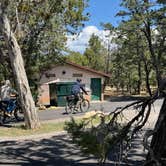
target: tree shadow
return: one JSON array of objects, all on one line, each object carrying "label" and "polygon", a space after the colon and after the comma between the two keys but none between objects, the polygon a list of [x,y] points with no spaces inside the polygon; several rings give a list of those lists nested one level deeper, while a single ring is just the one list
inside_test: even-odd
[{"label": "tree shadow", "polygon": [[110,96],[107,100],[107,101],[116,102],[130,101],[141,100],[146,98],[147,97],[137,96]]},{"label": "tree shadow", "polygon": [[4,141],[0,142],[0,165],[19,165],[23,166],[26,165],[33,166],[31,165],[40,166],[46,166],[44,165],[52,166],[56,165],[67,166],[73,165],[74,166],[78,165],[82,166],[86,165],[91,166],[95,166],[97,163],[92,156],[86,156],[84,155],[80,152],[78,147],[73,144],[72,144],[71,140],[68,136],[64,135],[60,136],[55,136],[48,139],[35,140],[13,141]]},{"label": "tree shadow", "polygon": [[[142,134],[141,131],[132,141],[130,147],[127,151],[124,151],[123,154],[121,150],[120,152],[120,146],[115,149],[114,149],[109,153],[108,160],[113,162],[113,163],[118,165],[119,166],[142,166],[144,164],[146,157],[147,153],[148,152],[144,150],[143,143],[143,133],[147,130],[144,130]],[[120,161],[119,159],[119,154],[121,157]]]},{"label": "tree shadow", "polygon": [[[32,165],[39,166],[56,166],[54,165],[60,166],[58,165],[65,166],[94,166],[98,165],[97,163],[97,159],[94,157],[89,155],[85,155],[80,151],[78,146],[72,143],[72,141],[70,137],[64,134],[65,135],[55,136],[47,139],[43,139],[12,141],[1,141],[0,144],[0,165],[6,166],[4,165],[29,166],[27,165],[32,166]],[[129,159],[127,162],[125,161],[120,164],[123,165],[133,165],[137,166],[142,165],[142,161],[141,160],[137,160],[138,157],[144,157],[144,154],[137,154],[137,150],[131,152],[129,155]],[[112,161],[113,158],[109,157],[107,162],[104,166],[110,165],[114,165]],[[137,148],[140,144],[140,142],[136,141],[133,145],[135,146],[134,149],[138,149]],[[133,159],[133,155],[135,156]]]}]

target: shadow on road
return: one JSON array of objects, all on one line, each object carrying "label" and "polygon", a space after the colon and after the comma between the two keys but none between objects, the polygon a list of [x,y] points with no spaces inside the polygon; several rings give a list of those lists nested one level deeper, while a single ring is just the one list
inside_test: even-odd
[{"label": "shadow on road", "polygon": [[[61,166],[95,166],[97,165],[97,161],[93,156],[89,156],[83,155],[80,151],[78,146],[74,145],[69,137],[65,135],[60,135],[62,136],[55,136],[48,139],[35,140],[13,141],[4,141],[0,142],[0,165],[4,165],[3,166],[7,165],[26,166],[33,166],[31,165],[40,166],[56,166],[54,165]],[[131,156],[132,160],[129,160],[127,165],[133,165],[137,166],[142,165],[141,161],[136,160],[142,154],[137,154],[137,150],[133,151],[131,155],[135,155],[134,162],[132,157]],[[140,144],[139,142],[135,143],[134,144],[134,149],[137,149]],[[111,161],[107,161],[109,162],[104,166],[113,165]],[[120,165],[126,165],[126,163],[122,164]]]},{"label": "shadow on road", "polygon": [[[85,156],[79,152],[78,147],[77,147],[72,144],[70,139],[66,136],[55,136],[48,139],[35,140],[17,141],[6,141],[0,142],[0,154],[1,152],[0,159],[0,165],[15,165],[19,166],[19,165],[23,166],[26,165],[33,166],[31,165],[40,166],[56,166],[54,165],[61,166],[67,166],[73,165],[85,166],[83,165],[93,166],[97,164],[93,161],[89,161],[92,157],[86,156]],[[88,161],[88,162],[84,163],[84,161]]]},{"label": "shadow on road", "polygon": [[111,97],[107,98],[107,101],[116,102],[128,101],[132,101],[145,99],[145,97],[137,96],[109,96]]}]

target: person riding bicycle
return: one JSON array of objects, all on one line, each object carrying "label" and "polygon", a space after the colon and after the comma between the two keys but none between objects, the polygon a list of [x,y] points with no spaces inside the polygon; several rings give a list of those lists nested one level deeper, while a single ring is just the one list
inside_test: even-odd
[{"label": "person riding bicycle", "polygon": [[6,110],[5,114],[8,116],[11,116],[11,112],[16,108],[16,105],[13,101],[11,97],[11,95],[18,95],[17,91],[11,87],[11,84],[9,80],[6,80],[4,85],[2,86],[1,87],[0,91],[1,105],[3,101],[3,104],[4,102],[6,106],[5,107],[5,112]]},{"label": "person riding bicycle", "polygon": [[77,103],[79,100],[80,96],[80,92],[83,91],[87,96],[87,93],[82,84],[81,85],[82,80],[81,79],[77,79],[75,83],[73,85],[71,89],[72,96],[73,94],[75,97],[75,105],[77,105]]}]

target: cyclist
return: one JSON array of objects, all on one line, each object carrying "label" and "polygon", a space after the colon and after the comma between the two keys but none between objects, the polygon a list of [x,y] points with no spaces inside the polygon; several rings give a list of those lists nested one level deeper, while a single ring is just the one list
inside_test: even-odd
[{"label": "cyclist", "polygon": [[11,112],[16,108],[16,105],[11,98],[11,95],[16,95],[18,94],[16,90],[14,90],[11,86],[11,84],[9,80],[6,80],[4,85],[1,87],[0,92],[1,101],[4,103],[5,103],[5,112],[6,110],[5,114],[8,116],[11,116]]},{"label": "cyclist", "polygon": [[79,101],[81,89],[87,96],[87,93],[82,84],[81,85],[82,80],[81,79],[77,79],[75,83],[73,85],[71,89],[72,96],[73,94],[75,97],[74,101],[75,99],[75,104],[76,106],[78,101]]}]

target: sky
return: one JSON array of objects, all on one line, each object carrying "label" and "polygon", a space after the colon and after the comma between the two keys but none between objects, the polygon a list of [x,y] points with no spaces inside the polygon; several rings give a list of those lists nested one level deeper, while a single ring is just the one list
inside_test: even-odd
[{"label": "sky", "polygon": [[106,32],[102,30],[101,23],[110,23],[115,26],[117,26],[120,21],[120,18],[115,16],[120,9],[120,0],[89,0],[89,7],[84,11],[90,13],[90,16],[89,21],[85,22],[85,26],[79,34],[74,36],[69,35],[68,37],[67,46],[70,50],[82,53],[84,52],[86,47],[87,47],[90,37],[93,33],[103,39],[105,38],[105,34]]},{"label": "sky", "polygon": [[118,22],[119,22],[120,18],[116,17],[115,16],[120,9],[120,0],[90,0],[89,3],[89,7],[85,10],[90,13],[90,17],[89,21],[85,23],[86,26],[91,25],[95,26],[99,28],[100,28],[100,23],[103,22],[109,22],[113,24],[115,26],[117,26]]}]

